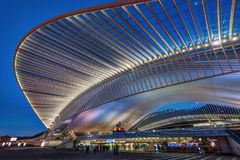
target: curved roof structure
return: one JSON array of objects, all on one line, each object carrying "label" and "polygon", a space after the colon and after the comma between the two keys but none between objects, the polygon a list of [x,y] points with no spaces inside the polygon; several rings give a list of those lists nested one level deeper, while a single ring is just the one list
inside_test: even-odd
[{"label": "curved roof structure", "polygon": [[[84,131],[96,133],[97,132],[106,132],[108,133],[112,131],[116,124],[120,121],[124,123],[124,128],[129,131],[134,125],[148,115],[167,105],[171,104],[175,104],[181,102],[201,102],[218,104],[219,105],[232,106],[238,109],[240,105],[239,101],[240,95],[238,94],[240,89],[239,83],[240,73],[236,73],[195,81],[176,85],[158,89],[154,90],[131,96],[100,105],[91,109],[81,112],[75,116],[69,117],[69,119],[65,121],[66,127],[63,132],[68,132],[73,130],[77,132],[79,131],[82,132]],[[70,106],[69,106],[74,114],[81,108],[81,97],[79,102],[77,101]],[[173,105],[177,108],[180,107],[177,105]]]},{"label": "curved roof structure", "polygon": [[130,131],[141,130],[148,130],[157,128],[172,127],[177,125],[178,127],[182,127],[190,125],[199,124],[206,122],[210,124],[219,123],[217,122],[224,123],[234,123],[234,121],[238,121],[236,122],[239,123],[240,115],[240,109],[228,106],[223,106],[207,104],[205,105],[189,107],[187,109],[187,104],[183,104],[179,103],[181,104],[176,104],[175,108],[169,108],[169,109],[165,107],[166,109],[162,111],[152,113],[146,116],[130,129]]},{"label": "curved roof structure", "polygon": [[[17,48],[14,63],[14,68],[18,82],[24,94],[39,117],[47,127],[63,122],[76,121],[68,127],[73,128],[76,123],[84,122],[81,116],[95,108],[127,97],[155,90],[203,79],[239,72],[239,64],[240,42],[239,38],[240,28],[240,2],[235,0],[152,0],[130,0],[73,12],[50,20],[36,27],[25,36]],[[101,114],[105,114],[104,110]]]}]

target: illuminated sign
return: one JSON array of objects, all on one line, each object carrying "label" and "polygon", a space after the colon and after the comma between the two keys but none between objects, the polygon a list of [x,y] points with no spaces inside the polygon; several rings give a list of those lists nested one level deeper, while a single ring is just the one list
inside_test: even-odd
[{"label": "illuminated sign", "polygon": [[45,141],[42,141],[41,146],[42,147],[46,146],[45,145]]},{"label": "illuminated sign", "polygon": [[11,142],[17,141],[17,138],[13,137],[10,139],[10,143]]},{"label": "illuminated sign", "polygon": [[115,139],[108,139],[107,138],[106,143],[114,143],[115,141]]}]

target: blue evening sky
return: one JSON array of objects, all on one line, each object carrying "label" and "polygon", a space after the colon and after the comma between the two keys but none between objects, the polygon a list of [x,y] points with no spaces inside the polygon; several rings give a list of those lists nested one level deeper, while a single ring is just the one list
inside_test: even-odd
[{"label": "blue evening sky", "polygon": [[54,17],[68,12],[102,4],[111,2],[114,0],[0,0],[0,69],[0,135],[25,136],[33,135],[39,132],[46,130],[44,126],[35,114],[28,103],[22,92],[21,92],[16,80],[13,69],[13,64],[14,52],[17,45],[23,36],[34,27],[45,21]]}]

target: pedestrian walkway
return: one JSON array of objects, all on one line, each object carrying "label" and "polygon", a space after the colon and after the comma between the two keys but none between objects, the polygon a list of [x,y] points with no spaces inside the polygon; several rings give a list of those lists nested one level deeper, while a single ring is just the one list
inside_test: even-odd
[{"label": "pedestrian walkway", "polygon": [[65,150],[55,150],[39,148],[27,148],[23,149],[15,148],[9,148],[11,149],[4,150],[0,150],[0,160],[55,160],[236,160],[240,159],[240,157],[223,155],[211,154],[204,154],[182,153],[145,153],[123,152],[119,152],[118,155],[114,155],[113,152],[98,152],[94,153],[92,152],[87,153],[79,151]]},{"label": "pedestrian walkway", "polygon": [[159,156],[160,157],[153,159],[156,160],[240,160],[240,157],[232,156],[223,155],[211,154],[195,154],[179,153],[164,153]]}]

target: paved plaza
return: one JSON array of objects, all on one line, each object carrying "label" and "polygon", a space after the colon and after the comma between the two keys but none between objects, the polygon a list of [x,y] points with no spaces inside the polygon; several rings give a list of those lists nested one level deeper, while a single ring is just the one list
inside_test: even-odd
[{"label": "paved plaza", "polygon": [[119,159],[126,160],[152,160],[150,159],[157,160],[236,160],[240,159],[240,157],[239,157],[228,155],[205,154],[203,155],[199,154],[181,153],[141,153],[125,152],[121,152],[117,155],[115,155],[111,152],[109,152],[87,153],[79,151],[59,150],[54,150],[38,148],[27,148],[17,149],[11,148],[13,149],[1,149],[0,152],[0,160],[55,160],[115,160]]}]

